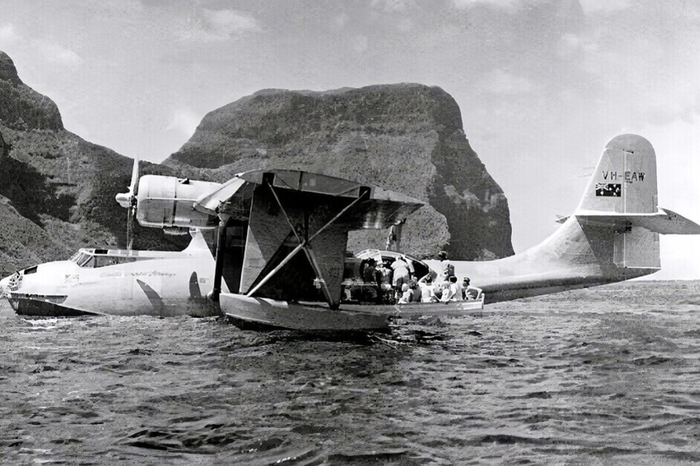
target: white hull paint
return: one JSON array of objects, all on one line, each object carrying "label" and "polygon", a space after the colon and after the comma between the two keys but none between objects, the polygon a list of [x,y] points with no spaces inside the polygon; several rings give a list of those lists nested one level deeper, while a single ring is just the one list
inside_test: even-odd
[{"label": "white hull paint", "polygon": [[[189,247],[182,252],[140,252],[139,260],[93,268],[80,265],[73,261],[60,261],[41,264],[35,270],[27,269],[19,273],[15,289],[4,283],[7,299],[18,314],[41,316],[109,315],[124,316],[147,315],[161,317],[189,315],[198,317],[220,315],[219,307],[204,297],[212,290],[215,263],[201,235],[196,235]],[[114,257],[104,254],[105,258]]]}]

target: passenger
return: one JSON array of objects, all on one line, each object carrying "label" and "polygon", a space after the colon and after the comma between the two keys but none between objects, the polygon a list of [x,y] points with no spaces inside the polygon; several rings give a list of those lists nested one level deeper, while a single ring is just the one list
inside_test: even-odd
[{"label": "passenger", "polygon": [[403,284],[408,284],[410,279],[410,272],[409,265],[407,261],[404,256],[400,256],[392,263],[391,267],[393,271],[393,283],[394,287],[397,291],[401,289]]},{"label": "passenger", "polygon": [[362,278],[365,283],[377,283],[376,270],[376,261],[370,257],[367,261],[362,272]]},{"label": "passenger", "polygon": [[434,283],[437,279],[439,274],[432,269],[429,269],[429,272],[425,275],[419,279],[419,284],[424,283],[429,279]]},{"label": "passenger", "polygon": [[443,250],[436,254],[441,262],[441,275],[448,277],[455,275],[454,270],[454,266],[447,258],[447,252]]},{"label": "passenger", "polygon": [[433,283],[433,292],[437,299],[440,300],[442,296],[443,292],[443,289],[449,286],[449,281],[446,281],[446,279],[442,277],[438,277]]},{"label": "passenger", "polygon": [[377,267],[376,271],[378,283],[378,290],[379,294],[378,298],[380,302],[387,304],[391,303],[393,301],[392,284],[392,272],[387,263],[380,262]]},{"label": "passenger", "polygon": [[404,283],[401,288],[401,295],[399,299],[398,300],[398,304],[407,304],[413,301],[413,292],[412,290],[407,283]]},{"label": "passenger", "polygon": [[459,302],[464,300],[464,289],[462,284],[463,283],[459,281],[457,277],[455,277],[456,293],[456,294],[459,298]]},{"label": "passenger", "polygon": [[353,299],[352,295],[352,291],[350,286],[347,286],[343,288],[344,296],[344,300],[346,301],[350,301]]},{"label": "passenger", "polygon": [[421,293],[421,303],[435,303],[439,301],[434,292],[434,285],[431,277],[429,275],[426,279],[419,282]]},{"label": "passenger", "polygon": [[464,277],[463,282],[463,291],[465,300],[478,300],[482,293],[482,289],[470,285],[470,277]]},{"label": "passenger", "polygon": [[392,280],[392,272],[387,262],[380,262],[377,266],[376,270],[378,282],[382,284],[387,283],[391,286]]},{"label": "passenger", "polygon": [[412,302],[421,302],[422,300],[422,291],[417,282],[415,279],[411,279],[409,285],[409,286],[412,291]]},{"label": "passenger", "polygon": [[442,296],[440,301],[444,303],[463,300],[462,296],[459,292],[460,289],[457,278],[457,277],[453,275],[449,277],[449,285],[443,289]]},{"label": "passenger", "polygon": [[400,252],[401,246],[401,241],[402,229],[403,225],[406,221],[405,217],[403,220],[396,221],[390,228],[389,231],[386,244],[386,249],[392,251]]},{"label": "passenger", "polygon": [[355,278],[362,280],[364,276],[364,271],[367,265],[368,261],[367,259],[363,259],[360,264],[359,269],[359,276]]}]

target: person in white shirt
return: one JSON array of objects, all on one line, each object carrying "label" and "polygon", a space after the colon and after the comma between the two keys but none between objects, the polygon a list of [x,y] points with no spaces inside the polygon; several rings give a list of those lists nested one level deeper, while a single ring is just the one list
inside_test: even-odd
[{"label": "person in white shirt", "polygon": [[434,292],[434,285],[430,276],[429,275],[426,279],[419,282],[419,285],[421,289],[421,303],[434,303],[439,302]]},{"label": "person in white shirt", "polygon": [[461,292],[461,288],[459,284],[456,276],[453,275],[449,277],[449,286],[443,289],[442,297],[441,298],[441,302],[463,301],[463,298]]},{"label": "person in white shirt", "polygon": [[408,284],[410,279],[410,272],[409,265],[406,259],[400,256],[390,265],[393,271],[393,284],[396,290],[401,290],[403,284]]},{"label": "person in white shirt", "polygon": [[398,304],[407,304],[411,302],[413,298],[413,291],[409,286],[408,284],[403,284],[401,290],[401,295],[399,299],[398,300]]}]

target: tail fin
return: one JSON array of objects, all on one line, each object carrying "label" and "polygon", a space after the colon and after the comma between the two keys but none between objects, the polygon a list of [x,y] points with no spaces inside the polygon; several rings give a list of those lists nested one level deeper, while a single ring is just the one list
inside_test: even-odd
[{"label": "tail fin", "polygon": [[608,231],[613,243],[613,262],[618,268],[660,269],[658,234],[700,234],[700,226],[676,213],[658,207],[656,157],[653,147],[645,138],[637,135],[625,134],[613,138],[607,144],[575,214],[584,231],[596,229],[598,237],[603,231]]},{"label": "tail fin", "polygon": [[582,222],[610,225],[617,227],[639,227],[655,233],[668,234],[700,234],[700,225],[672,211],[658,207],[656,160],[655,152],[649,141],[638,135],[627,134],[615,137],[607,144],[577,210],[574,215]]},{"label": "tail fin", "polygon": [[652,145],[644,137],[628,134],[615,137],[609,141],[605,147],[594,173],[590,180],[578,209],[580,211],[627,213],[657,213],[657,189],[656,156]]}]

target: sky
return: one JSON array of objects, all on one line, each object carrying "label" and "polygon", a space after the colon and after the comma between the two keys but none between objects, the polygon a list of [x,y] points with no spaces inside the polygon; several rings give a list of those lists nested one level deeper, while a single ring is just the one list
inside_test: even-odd
[{"label": "sky", "polygon": [[[461,109],[464,128],[471,145],[508,198],[516,253],[541,242],[558,227],[555,216],[573,213],[606,142],[619,133],[639,133],[655,146],[658,164],[659,204],[700,223],[700,2],[689,0],[302,0],[0,0],[0,48],[12,58],[24,83],[57,102],[66,128],[91,142],[107,146],[124,155],[159,162],[178,150],[189,138],[206,113],[264,88],[325,90],[388,83],[413,82],[438,86],[453,96]],[[653,276],[660,279],[700,279],[700,236],[662,236],[662,271]]]}]

